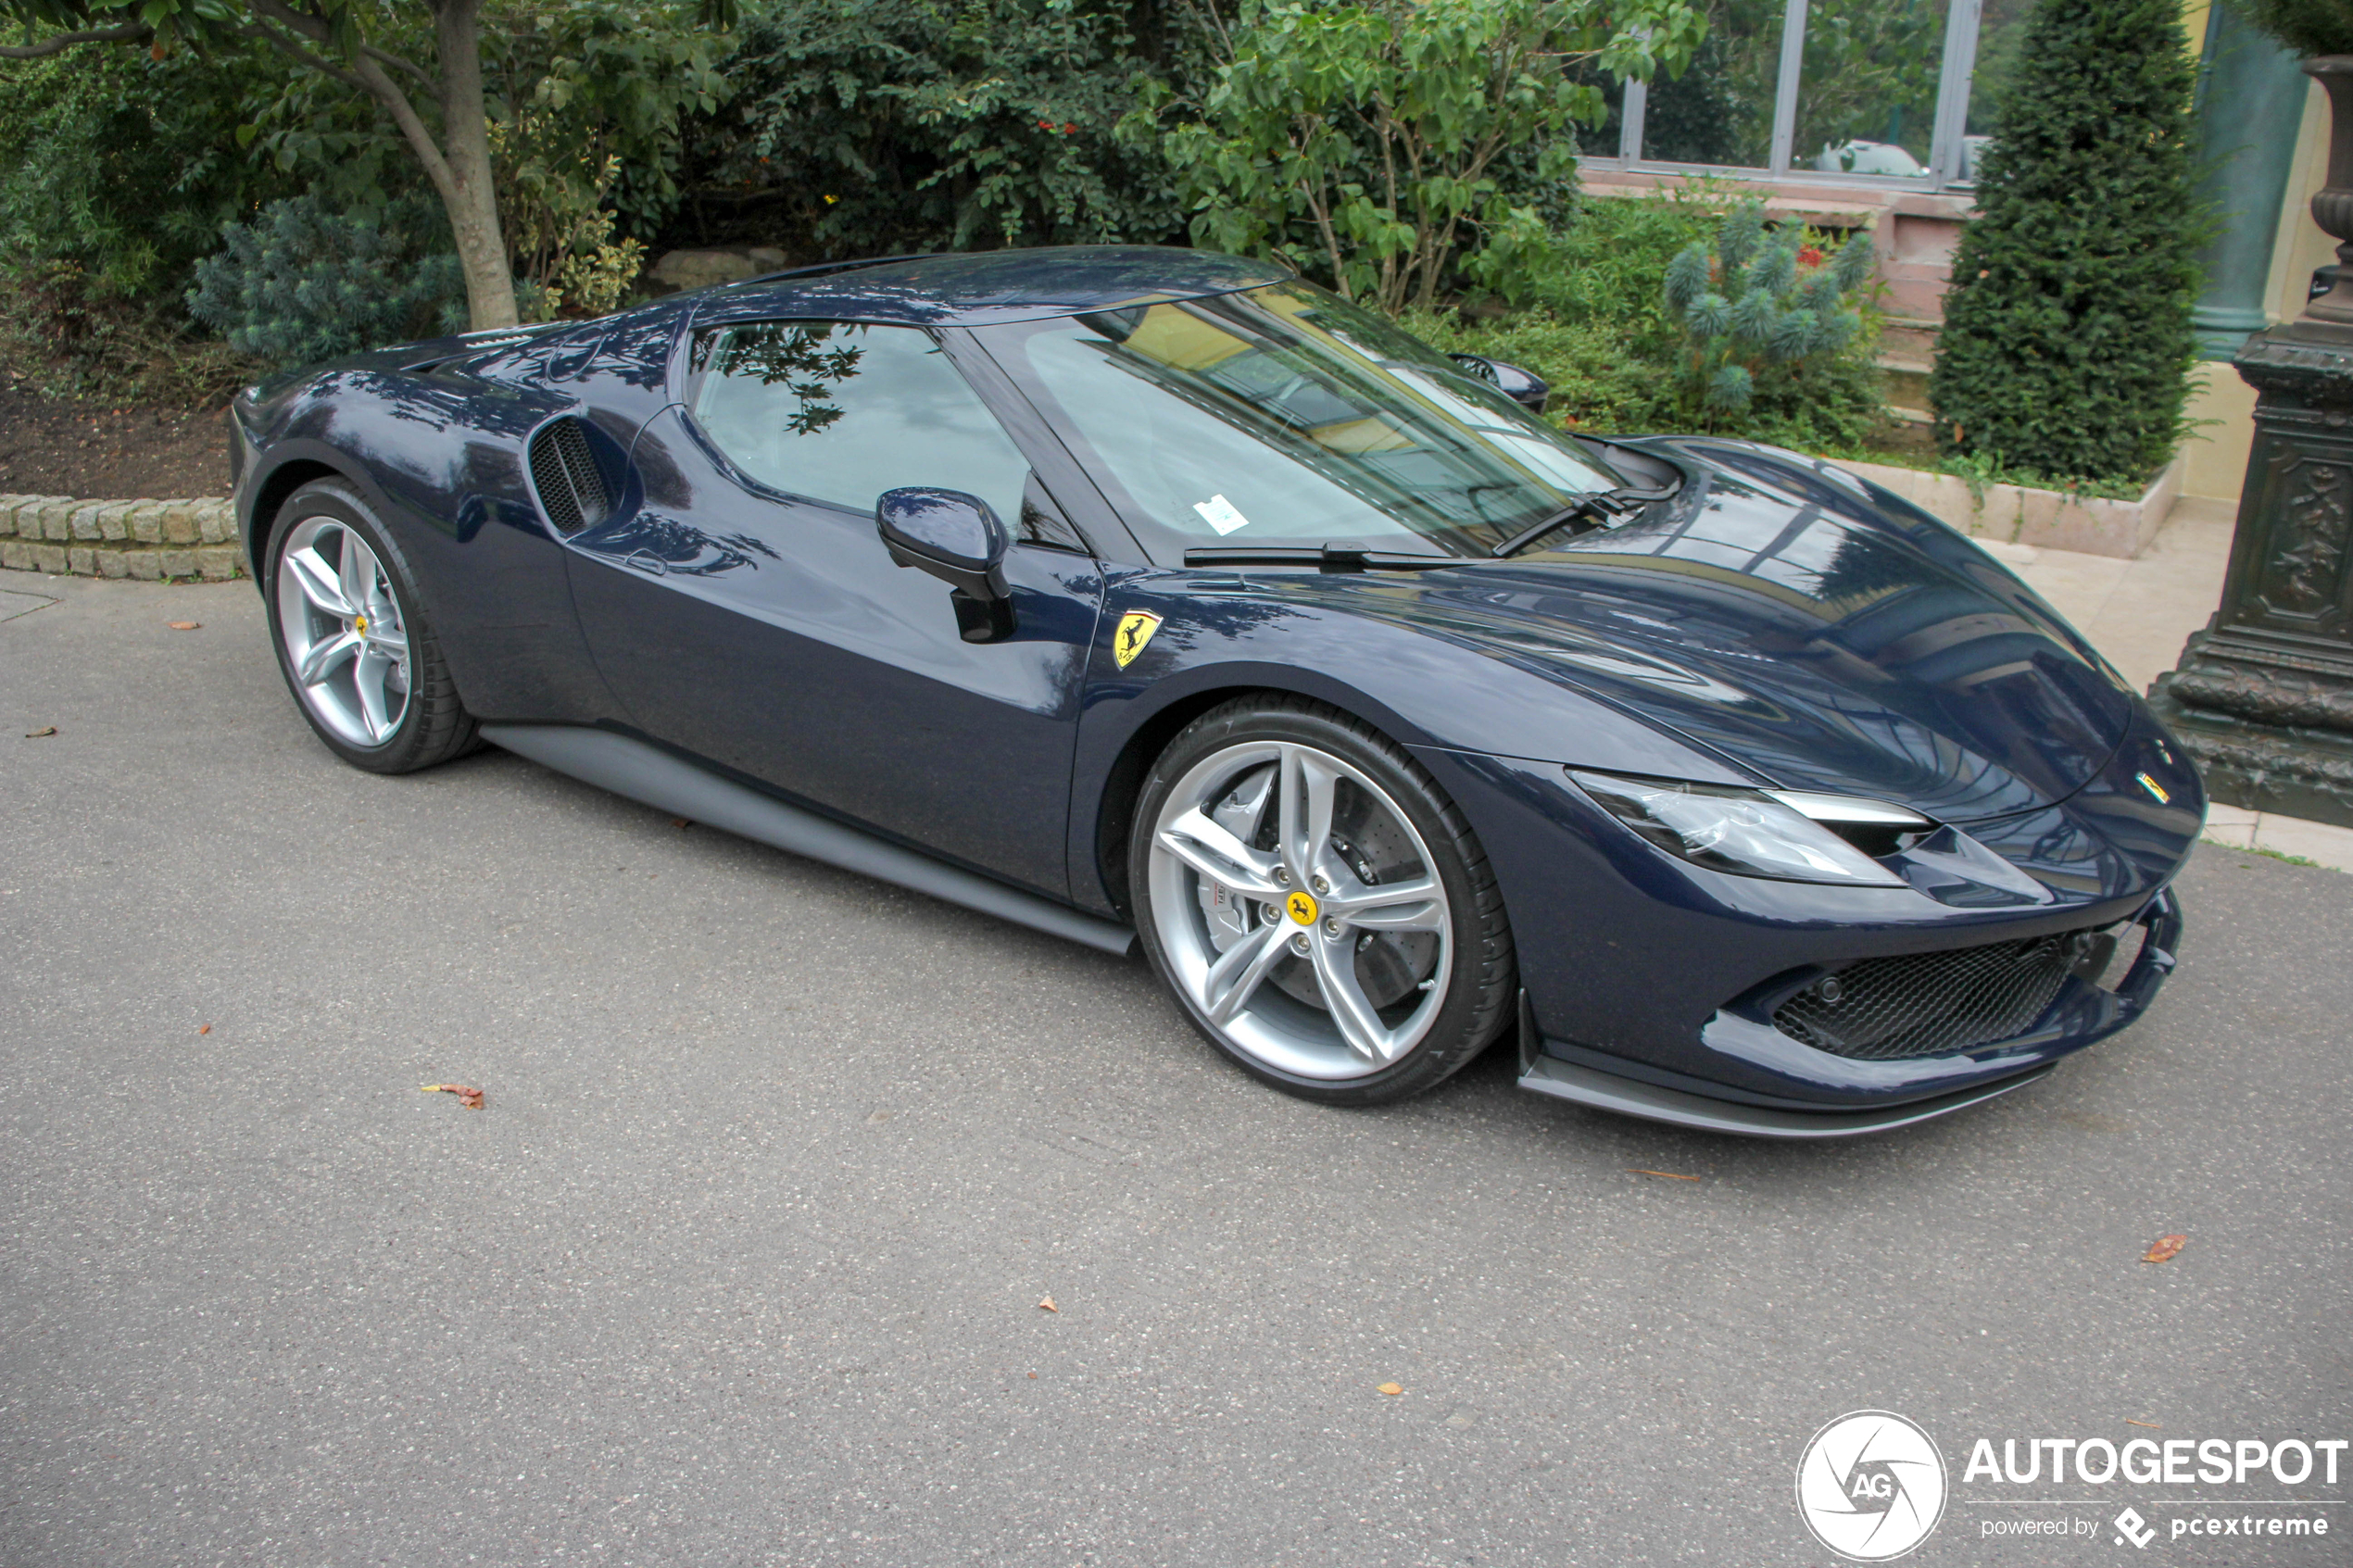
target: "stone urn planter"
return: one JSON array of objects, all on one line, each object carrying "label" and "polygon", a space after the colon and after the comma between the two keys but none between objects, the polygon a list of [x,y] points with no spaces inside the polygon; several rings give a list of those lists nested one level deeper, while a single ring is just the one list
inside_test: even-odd
[{"label": "stone urn planter", "polygon": [[2154,705],[2200,762],[2216,801],[2353,827],[2353,54],[2309,58],[2302,65],[2328,92],[2333,117],[2328,183],[2310,203],[2316,223],[2339,242],[2335,283],[2296,320],[2252,335],[2234,358],[2235,369],[2258,392],[2255,433],[2221,607],[2206,629],[2191,636],[2176,670],[2159,677],[2150,692]]}]

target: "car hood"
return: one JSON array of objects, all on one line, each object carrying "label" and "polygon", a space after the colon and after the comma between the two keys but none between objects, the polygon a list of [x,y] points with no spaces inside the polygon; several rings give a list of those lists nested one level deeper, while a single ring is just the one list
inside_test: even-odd
[{"label": "car hood", "polygon": [[1782,787],[1857,795],[1902,803],[1940,821],[1969,824],[2040,809],[2070,797],[2102,771],[2132,726],[2139,703],[2085,641],[1997,560],[1942,522],[1829,464],[1735,442],[1643,442],[1686,470],[1679,496],[1622,525],[1567,539],[1542,554],[1418,575],[1325,575],[1308,592],[1347,596],[1357,612],[1398,619],[1611,704]]}]

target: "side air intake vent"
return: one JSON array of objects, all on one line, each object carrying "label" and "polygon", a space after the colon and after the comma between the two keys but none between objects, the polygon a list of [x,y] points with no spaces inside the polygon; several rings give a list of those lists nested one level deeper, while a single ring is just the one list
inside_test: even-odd
[{"label": "side air intake vent", "polygon": [[611,504],[604,479],[589,447],[586,433],[577,419],[568,417],[555,420],[540,432],[530,446],[530,465],[542,507],[553,526],[561,533],[570,534],[605,521]]}]

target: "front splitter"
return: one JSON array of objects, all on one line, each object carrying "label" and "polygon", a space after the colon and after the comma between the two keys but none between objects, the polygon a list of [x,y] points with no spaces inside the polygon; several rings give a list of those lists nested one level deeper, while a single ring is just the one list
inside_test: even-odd
[{"label": "front splitter", "polygon": [[1624,1078],[1546,1055],[1537,1055],[1518,1080],[1519,1087],[1588,1107],[1704,1131],[1780,1139],[1842,1138],[1890,1131],[1955,1112],[2039,1081],[2057,1065],[2049,1063],[2013,1077],[1931,1098],[1862,1110],[1813,1112],[1737,1104]]}]

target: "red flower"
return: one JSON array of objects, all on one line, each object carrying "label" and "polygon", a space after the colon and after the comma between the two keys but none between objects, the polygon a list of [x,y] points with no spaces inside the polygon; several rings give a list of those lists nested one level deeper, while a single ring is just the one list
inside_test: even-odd
[{"label": "red flower", "polygon": [[1824,253],[1817,246],[1809,245],[1802,247],[1797,255],[1801,264],[1808,266],[1819,265],[1824,260]]},{"label": "red flower", "polygon": [[1075,123],[1065,123],[1063,127],[1063,134],[1076,134],[1078,129]]}]

